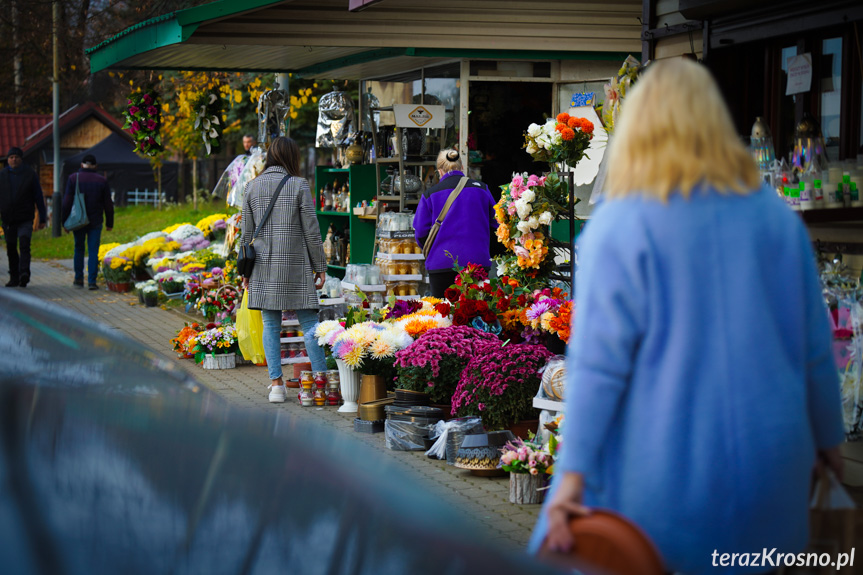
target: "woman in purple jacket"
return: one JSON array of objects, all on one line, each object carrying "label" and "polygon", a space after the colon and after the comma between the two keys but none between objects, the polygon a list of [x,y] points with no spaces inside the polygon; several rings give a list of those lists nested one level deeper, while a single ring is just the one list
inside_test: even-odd
[{"label": "woman in purple jacket", "polygon": [[[461,267],[471,263],[483,266],[488,272],[491,264],[489,249],[492,230],[496,225],[493,206],[495,202],[486,185],[479,181],[468,179],[467,183],[446,214],[425,264],[429,274],[432,296],[442,298],[446,288],[453,284],[456,276],[453,266],[456,260]],[[440,179],[437,184],[425,190],[420,200],[414,221],[415,235],[418,245],[423,246],[432,227],[451,193],[465,176],[458,152],[453,149],[445,149],[439,153],[436,166]]]}]

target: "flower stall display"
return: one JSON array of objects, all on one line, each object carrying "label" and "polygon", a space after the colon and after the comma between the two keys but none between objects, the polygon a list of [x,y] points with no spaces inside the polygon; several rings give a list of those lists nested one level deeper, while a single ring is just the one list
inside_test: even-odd
[{"label": "flower stall display", "polygon": [[483,343],[499,343],[498,338],[493,335],[468,326],[454,325],[450,327],[433,329],[420,336],[414,343],[396,354],[395,366],[398,373],[397,387],[411,391],[429,393],[432,402],[438,404],[449,404],[457,387],[462,371],[473,357],[477,355]]},{"label": "flower stall display", "polygon": [[161,125],[161,113],[158,95],[152,90],[143,90],[139,88],[128,97],[126,109],[122,112],[125,119],[124,129],[128,129],[136,143],[134,151],[151,157],[157,155],[164,150],[160,133]]},{"label": "flower stall display", "polygon": [[182,297],[186,282],[192,278],[191,274],[175,271],[177,270],[163,270],[155,275],[154,279],[158,284],[162,292],[169,297]]},{"label": "flower stall display", "polygon": [[184,323],[184,327],[180,329],[176,337],[170,340],[174,350],[180,359],[192,359],[195,355],[192,349],[196,346],[195,337],[204,329],[198,322]]},{"label": "flower stall display", "polygon": [[612,134],[624,99],[634,83],[642,67],[640,62],[632,56],[628,56],[619,71],[616,77],[611,78],[610,82],[604,86],[605,102],[597,111],[602,121],[604,129],[608,134]]},{"label": "flower stall display", "polygon": [[206,369],[227,369],[236,367],[236,353],[238,346],[236,330],[233,325],[224,325],[202,331],[195,336],[192,350],[195,355],[195,362],[201,364]]},{"label": "flower stall display", "polygon": [[487,430],[504,430],[523,420],[533,420],[536,416],[536,411],[532,406],[532,399],[540,385],[540,371],[554,354],[543,346],[530,344],[501,345],[499,340],[479,348],[463,370],[452,399],[452,414],[460,417],[479,416]]},{"label": "flower stall display", "polygon": [[549,245],[550,224],[565,211],[568,203],[568,184],[554,173],[542,177],[525,174],[514,176],[510,184],[502,189],[502,196],[495,206],[495,218],[499,225],[496,232],[497,240],[507,248],[508,253],[496,258],[499,275],[507,275],[544,281],[554,268],[554,255]]},{"label": "flower stall display", "polygon": [[551,172],[562,171],[563,164],[573,167],[583,158],[593,136],[594,126],[592,122],[584,118],[573,117],[566,113],[562,113],[553,118],[549,118],[542,126],[532,122],[525,133],[525,143],[523,147],[537,161],[550,163]]},{"label": "flower stall display", "polygon": [[231,316],[239,302],[240,295],[236,288],[232,286],[224,286],[217,289],[207,291],[197,301],[196,307],[208,320],[221,321]]},{"label": "flower stall display", "polygon": [[227,226],[226,220],[229,218],[227,214],[221,213],[223,214],[215,214],[206,217],[198,221],[195,225],[203,234],[206,238],[215,240],[217,237],[224,237]]},{"label": "flower stall display", "polygon": [[509,499],[511,504],[537,504],[542,503],[544,499],[546,476],[553,465],[554,460],[552,454],[554,448],[550,443],[551,453],[538,443],[533,441],[525,441],[520,437],[513,441],[507,442],[501,451],[500,467],[505,471],[510,473],[510,486]]},{"label": "flower stall display", "polygon": [[194,125],[194,129],[198,130],[204,143],[207,156],[211,155],[212,151],[220,149],[223,126],[222,100],[218,93],[214,92],[204,92],[196,101],[192,107],[196,114]]}]

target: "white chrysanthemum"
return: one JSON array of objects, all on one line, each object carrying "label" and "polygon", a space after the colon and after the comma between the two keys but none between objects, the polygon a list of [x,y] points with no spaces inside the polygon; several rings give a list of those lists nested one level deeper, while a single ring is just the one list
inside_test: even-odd
[{"label": "white chrysanthemum", "polygon": [[534,138],[538,136],[542,131],[542,127],[535,123],[531,123],[527,129],[527,133],[530,137]]},{"label": "white chrysanthemum", "polygon": [[126,243],[113,248],[107,252],[104,257],[107,258],[111,258],[119,256],[125,251],[129,248],[134,246],[134,243]]},{"label": "white chrysanthemum", "polygon": [[543,211],[540,215],[538,220],[540,224],[547,225],[551,224],[552,220],[552,216],[551,212],[547,211]]},{"label": "white chrysanthemum", "polygon": [[186,239],[194,237],[203,237],[203,232],[195,226],[191,224],[184,224],[179,227],[169,235],[170,239],[174,240],[181,243]]},{"label": "white chrysanthemum", "polygon": [[343,328],[339,322],[335,320],[328,320],[323,322],[318,323],[315,329],[314,335],[318,340],[318,345],[325,345],[329,336],[335,331],[343,331]]}]

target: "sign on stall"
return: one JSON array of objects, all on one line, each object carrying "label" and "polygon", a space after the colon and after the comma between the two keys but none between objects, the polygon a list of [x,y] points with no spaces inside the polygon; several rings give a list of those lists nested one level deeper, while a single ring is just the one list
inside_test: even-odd
[{"label": "sign on stall", "polygon": [[812,79],[812,58],[810,53],[805,53],[789,58],[787,68],[788,78],[785,96],[810,91]]},{"label": "sign on stall", "polygon": [[393,107],[396,118],[396,126],[402,128],[443,128],[445,117],[445,107],[441,105],[400,105],[396,104]]}]

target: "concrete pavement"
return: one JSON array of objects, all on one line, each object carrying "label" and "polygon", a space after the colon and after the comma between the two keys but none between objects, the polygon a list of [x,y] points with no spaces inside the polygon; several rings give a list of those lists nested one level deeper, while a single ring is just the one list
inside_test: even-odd
[{"label": "concrete pavement", "polygon": [[32,279],[27,288],[1,288],[25,291],[30,295],[81,313],[138,341],[170,361],[177,362],[202,384],[222,396],[238,408],[254,410],[282,410],[286,416],[327,426],[375,449],[392,460],[416,481],[417,488],[427,491],[464,514],[466,521],[478,521],[486,536],[503,544],[525,546],[539,512],[540,505],[513,505],[508,502],[509,479],[476,477],[467,472],[426,457],[422,452],[391,451],[386,447],[383,433],[371,435],[353,432],[353,415],[338,414],[335,407],[317,408],[299,406],[290,387],[288,401],[282,404],[270,404],[267,398],[269,381],[265,367],[241,366],[232,370],[204,370],[191,360],[179,360],[168,342],[190,317],[184,314],[159,308],[147,308],[139,303],[135,294],[117,294],[106,290],[92,291],[72,287],[73,274],[71,260],[32,262]]}]

